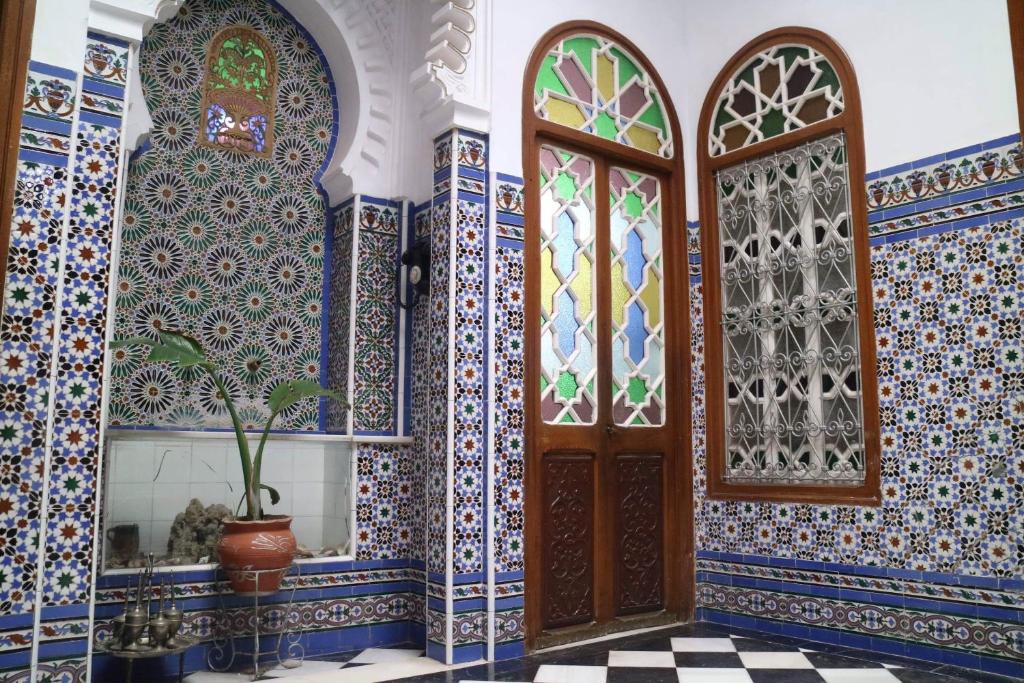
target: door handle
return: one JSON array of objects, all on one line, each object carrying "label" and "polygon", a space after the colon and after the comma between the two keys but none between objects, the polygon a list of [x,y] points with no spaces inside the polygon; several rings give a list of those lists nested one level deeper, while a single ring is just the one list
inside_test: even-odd
[{"label": "door handle", "polygon": [[612,437],[618,434],[619,430],[611,423],[607,423],[605,427],[605,431],[607,436]]}]

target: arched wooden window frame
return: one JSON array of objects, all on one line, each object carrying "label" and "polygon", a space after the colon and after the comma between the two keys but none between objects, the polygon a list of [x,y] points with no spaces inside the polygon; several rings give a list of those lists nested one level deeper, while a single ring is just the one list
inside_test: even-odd
[{"label": "arched wooden window frame", "polygon": [[1007,4],[1012,57],[1013,61],[1019,125],[1020,132],[1024,136],[1024,0],[1007,0]]},{"label": "arched wooden window frame", "polygon": [[[861,105],[855,72],[845,52],[825,33],[805,27],[786,27],[766,32],[747,43],[724,65],[708,91],[699,120],[698,163],[702,251],[701,261],[704,305],[706,407],[707,491],[709,498],[720,499],[804,503],[880,505],[880,437],[873,299],[870,272],[870,249],[866,213],[864,151]],[[862,485],[739,484],[725,481],[725,388],[721,314],[718,211],[715,175],[721,169],[839,132],[844,134],[847,153],[857,295],[863,430],[865,454],[865,476]],[[806,45],[820,52],[833,66],[839,78],[844,98],[844,110],[834,117],[716,156],[711,156],[708,143],[720,94],[734,74],[757,54],[776,45],[790,43]]]},{"label": "arched wooden window frame", "polygon": [[[629,39],[601,23],[581,20],[561,23],[544,34],[534,48],[524,74],[522,97],[522,152],[525,192],[525,281],[528,287],[540,281],[540,202],[539,147],[546,142],[566,149],[602,156],[659,177],[664,184],[666,195],[662,242],[666,260],[683,268],[665,283],[663,309],[676,311],[665,330],[666,387],[669,399],[665,409],[679,422],[675,434],[675,458],[667,458],[665,482],[672,494],[664,497],[667,508],[664,551],[671,570],[665,577],[665,609],[684,621],[692,620],[694,604],[692,447],[689,428],[691,416],[690,302],[685,220],[684,149],[678,118],[662,78],[641,50]],[[673,140],[673,155],[667,158],[540,118],[534,110],[535,79],[546,55],[560,41],[572,35],[583,33],[595,35],[620,45],[650,75],[659,94]],[[525,544],[526,586],[540,586],[542,537],[540,526],[543,482],[539,468],[531,467],[531,454],[537,446],[536,434],[541,420],[539,387],[540,349],[538,343],[528,343],[525,350],[526,484],[525,511]],[[526,590],[526,648],[532,649],[541,630],[541,590]],[[527,295],[525,307],[526,335],[536,334],[536,323],[541,317],[538,297]],[[598,281],[598,296],[610,297]],[[597,207],[597,215],[607,214],[608,206]],[[599,349],[598,364],[607,357]]]},{"label": "arched wooden window frame", "polygon": [[[272,46],[265,36],[251,27],[241,25],[227,26],[215,34],[209,44],[203,72],[203,95],[201,104],[198,136],[199,144],[218,150],[264,157],[269,157],[272,153],[274,141],[274,119],[278,82],[277,56]],[[214,91],[211,87],[209,81],[213,68],[213,64],[224,42],[229,39],[240,35],[251,37],[258,44],[266,56],[268,71],[267,75],[268,91],[266,115],[267,119],[264,149],[260,151],[229,148],[208,140],[206,133],[210,106],[213,101],[212,96]]]}]

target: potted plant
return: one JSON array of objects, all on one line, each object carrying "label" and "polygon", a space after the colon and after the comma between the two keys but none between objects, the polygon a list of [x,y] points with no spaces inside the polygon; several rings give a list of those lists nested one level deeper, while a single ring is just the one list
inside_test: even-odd
[{"label": "potted plant", "polygon": [[[272,505],[280,500],[279,492],[261,481],[261,470],[265,448],[273,423],[280,413],[299,402],[311,398],[325,396],[341,400],[339,395],[309,380],[287,380],[278,384],[269,395],[267,405],[270,413],[253,457],[236,408],[222,379],[198,342],[184,333],[159,330],[156,339],[137,337],[114,341],[111,348],[138,346],[150,347],[146,361],[171,363],[183,368],[199,368],[208,375],[222,396],[232,421],[242,468],[246,516],[226,521],[218,548],[220,562],[228,576],[234,591],[241,594],[270,594],[277,591],[286,569],[291,564],[297,545],[290,527],[292,517],[285,515],[265,515],[262,508],[261,491],[268,491]],[[253,570],[283,570],[260,575],[258,587]]]}]

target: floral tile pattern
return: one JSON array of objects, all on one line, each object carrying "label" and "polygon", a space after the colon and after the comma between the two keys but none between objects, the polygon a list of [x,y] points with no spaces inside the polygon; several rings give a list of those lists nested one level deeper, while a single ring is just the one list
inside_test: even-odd
[{"label": "floral tile pattern", "polygon": [[885,171],[869,174],[866,190],[869,211],[919,202],[947,195],[953,195],[964,190],[981,187],[1024,176],[1024,150],[1017,135],[989,143],[978,144],[966,149],[905,165],[907,168],[890,173]]},{"label": "floral tile pattern", "polygon": [[[247,424],[256,425],[264,418],[264,397],[281,378],[319,376],[325,217],[326,207],[316,181],[333,144],[337,107],[325,61],[303,30],[272,4],[251,0],[227,4],[201,0],[189,0],[176,17],[153,28],[139,54],[143,88],[154,122],[151,148],[130,162],[117,299],[116,336],[152,335],[157,327],[185,330],[202,341],[213,361],[234,369],[226,381]],[[196,143],[207,41],[214,31],[236,23],[251,25],[267,38],[277,54],[279,85],[275,124],[279,130],[268,158],[207,148]],[[112,425],[219,427],[229,425],[226,409],[211,381],[191,373],[141,362],[140,351],[125,351],[115,361],[110,414]],[[318,409],[303,405],[283,416],[276,426],[283,429],[318,430]],[[103,58],[85,69],[98,69]]]}]

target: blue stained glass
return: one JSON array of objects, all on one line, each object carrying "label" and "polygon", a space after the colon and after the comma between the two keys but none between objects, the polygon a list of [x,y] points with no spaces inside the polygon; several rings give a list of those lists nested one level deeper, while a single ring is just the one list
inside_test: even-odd
[{"label": "blue stained glass", "polygon": [[563,278],[568,278],[572,274],[575,258],[575,252],[578,246],[575,237],[575,224],[571,215],[566,210],[557,219],[557,233],[551,244],[554,250],[554,264]]},{"label": "blue stained glass", "polygon": [[626,273],[627,279],[634,291],[639,290],[643,277],[643,269],[646,264],[646,260],[643,253],[643,248],[642,241],[636,230],[631,230],[627,236],[627,247],[625,255],[626,269]]},{"label": "blue stained glass", "polygon": [[557,333],[559,347],[564,357],[568,358],[575,349],[575,336],[578,326],[574,313],[575,303],[567,288],[557,298],[557,313],[553,322]]},{"label": "blue stained glass", "polygon": [[634,364],[638,365],[643,361],[645,348],[645,342],[648,336],[648,332],[644,320],[644,312],[637,300],[628,307],[628,320],[625,329],[629,344],[629,355]]}]

